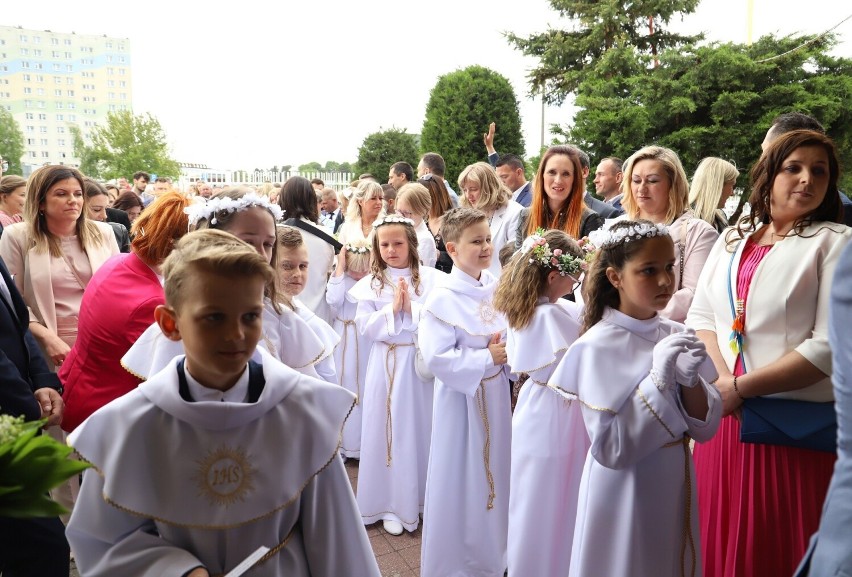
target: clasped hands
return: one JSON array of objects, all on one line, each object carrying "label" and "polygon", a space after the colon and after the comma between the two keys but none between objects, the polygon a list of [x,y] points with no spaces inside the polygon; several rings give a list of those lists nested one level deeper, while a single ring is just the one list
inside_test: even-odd
[{"label": "clasped hands", "polygon": [[699,369],[707,357],[706,347],[698,338],[691,328],[684,331],[671,334],[659,341],[654,348],[651,375],[657,388],[663,391],[673,387],[677,384],[690,388],[695,386],[699,379]]}]

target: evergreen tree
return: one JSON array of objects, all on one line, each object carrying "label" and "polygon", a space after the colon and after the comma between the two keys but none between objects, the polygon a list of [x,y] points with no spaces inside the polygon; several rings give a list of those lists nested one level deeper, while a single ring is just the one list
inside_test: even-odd
[{"label": "evergreen tree", "polygon": [[358,152],[358,159],[354,168],[357,174],[371,173],[379,182],[385,182],[391,166],[396,162],[401,161],[407,162],[416,168],[419,159],[417,151],[416,139],[414,135],[408,133],[403,129],[393,127],[390,129],[370,134],[364,140]]},{"label": "evergreen tree", "polygon": [[546,100],[550,103],[561,104],[568,95],[575,92],[584,79],[597,68],[607,51],[614,48],[631,49],[638,54],[654,56],[667,49],[700,40],[701,36],[685,36],[670,31],[667,27],[673,18],[694,12],[700,0],[549,0],[550,5],[563,17],[571,20],[569,29],[552,29],[526,37],[521,37],[511,33],[507,34],[508,41],[526,55],[538,58],[540,64],[529,73],[531,94],[540,94],[543,87]]},{"label": "evergreen tree", "polygon": [[445,159],[447,179],[452,182],[467,165],[487,159],[482,137],[491,122],[496,122],[500,142],[495,143],[499,152],[516,154],[523,157],[525,153],[518,103],[513,88],[507,79],[498,73],[480,66],[472,66],[465,69],[441,76],[431,92],[422,131],[421,152],[438,152]]}]

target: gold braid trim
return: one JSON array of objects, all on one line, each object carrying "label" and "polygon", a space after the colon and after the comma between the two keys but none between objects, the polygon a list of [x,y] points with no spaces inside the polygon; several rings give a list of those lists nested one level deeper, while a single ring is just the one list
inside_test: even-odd
[{"label": "gold braid trim", "polygon": [[296,367],[290,367],[298,370],[299,369],[305,368],[309,366],[312,366],[316,364],[326,356],[325,347],[323,347],[322,351],[313,359],[307,363],[303,365]]},{"label": "gold braid trim", "polygon": [[480,385],[475,394],[475,398],[484,426],[485,436],[485,440],[483,448],[483,459],[486,477],[489,487],[489,492],[487,504],[487,509],[490,510],[494,508],[494,500],[496,496],[494,479],[490,466],[490,426],[488,417],[487,402],[485,394],[485,383],[494,379],[502,374],[502,370],[495,374],[485,378],[480,381]]},{"label": "gold braid trim", "polygon": [[148,377],[141,375],[142,374],[136,372],[132,369],[126,365],[123,359],[121,359],[120,362],[121,366],[129,373],[133,376],[141,380],[142,381],[146,381]]},{"label": "gold braid trim", "polygon": [[[390,468],[392,460],[392,447],[393,437],[392,414],[392,396],[395,379],[395,373],[397,357],[396,356],[396,348],[401,347],[414,346],[414,343],[388,343],[388,349],[386,353],[385,366],[388,382],[386,402],[386,435],[387,455],[386,466]],[[391,369],[391,356],[393,359],[393,366]]]},{"label": "gold braid trim", "polygon": [[657,420],[665,429],[671,437],[675,438],[676,436],[672,431],[665,423],[654,409],[652,408],[644,394],[642,393],[641,389],[637,387],[636,392],[639,396],[643,402],[646,407],[652,414]]},{"label": "gold braid trim", "polygon": [[[222,530],[239,528],[257,522],[291,506],[300,498],[301,494],[314,479],[318,475],[328,468],[338,455],[342,440],[343,428],[355,406],[354,399],[341,425],[336,446],[330,457],[321,467],[311,474],[291,498],[279,506],[253,518],[239,523],[223,525],[207,525],[187,523],[179,523],[155,516],[130,509],[114,501],[103,492],[102,497],[107,504],[125,513],[138,517],[148,519],[168,525],[176,527],[195,529]],[[103,472],[89,460],[80,455],[80,460],[90,464],[95,471],[103,478]]]},{"label": "gold braid trim", "polygon": [[340,382],[342,386],[345,381],[345,374],[346,362],[345,362],[347,346],[349,338],[349,328],[352,327],[355,331],[355,338],[354,338],[356,353],[356,373],[355,377],[356,387],[356,404],[360,404],[361,394],[361,390],[359,377],[360,373],[360,362],[359,345],[357,335],[357,328],[354,320],[348,320],[337,318],[343,325],[342,346],[341,365]]}]

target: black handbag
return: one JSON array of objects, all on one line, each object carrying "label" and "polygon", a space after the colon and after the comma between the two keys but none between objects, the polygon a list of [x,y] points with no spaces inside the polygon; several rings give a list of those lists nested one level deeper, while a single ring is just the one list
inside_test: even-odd
[{"label": "black handbag", "polygon": [[762,444],[779,445],[836,453],[837,425],[834,402],[815,402],[759,397],[745,399],[742,405],[742,416],[740,438],[741,442]]}]

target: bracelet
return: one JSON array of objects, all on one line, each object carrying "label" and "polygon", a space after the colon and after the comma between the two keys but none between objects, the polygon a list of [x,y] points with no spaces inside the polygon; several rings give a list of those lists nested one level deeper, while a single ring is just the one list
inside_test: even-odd
[{"label": "bracelet", "polygon": [[739,398],[744,401],[745,397],[741,394],[737,385],[737,376],[733,376],[733,386],[734,390]]}]

